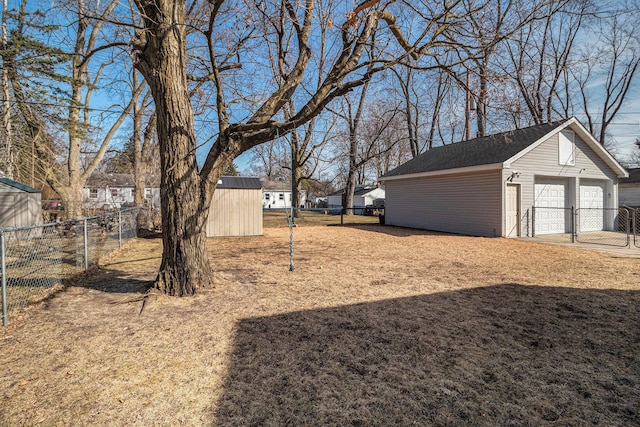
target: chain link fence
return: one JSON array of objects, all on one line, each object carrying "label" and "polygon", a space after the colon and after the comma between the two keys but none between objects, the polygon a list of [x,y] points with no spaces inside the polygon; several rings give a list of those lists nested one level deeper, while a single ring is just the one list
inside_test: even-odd
[{"label": "chain link fence", "polygon": [[576,235],[576,240],[581,243],[587,243],[611,246],[616,246],[625,247],[629,245],[630,233],[630,214],[628,210],[624,208],[617,209],[609,208],[578,208],[576,212],[577,219],[576,223],[578,228]]},{"label": "chain link fence", "polygon": [[640,248],[640,207],[633,208],[627,207],[630,213],[631,217],[631,221],[630,221],[633,239],[634,246]]},{"label": "chain link fence", "polygon": [[613,208],[563,208],[537,207],[533,206],[532,210],[531,223],[532,237],[540,238],[547,241],[561,243],[576,242],[607,246],[626,247],[631,245],[632,239],[636,246],[640,247],[638,224],[640,217],[640,209],[627,207]]},{"label": "chain link fence", "polygon": [[154,212],[148,208],[130,208],[78,219],[28,227],[9,229],[0,229],[0,270],[2,286],[2,313],[3,325],[7,325],[9,313],[45,298],[66,280],[97,265],[100,259],[122,247],[137,236],[138,225],[147,228],[152,228]]}]

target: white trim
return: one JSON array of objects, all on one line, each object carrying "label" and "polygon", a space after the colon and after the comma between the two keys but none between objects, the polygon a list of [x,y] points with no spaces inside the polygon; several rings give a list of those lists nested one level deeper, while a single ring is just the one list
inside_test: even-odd
[{"label": "white trim", "polygon": [[391,181],[396,180],[418,178],[432,176],[456,174],[493,170],[499,170],[503,168],[503,163],[492,163],[483,165],[473,166],[451,169],[445,169],[441,170],[400,175],[385,177],[379,177],[378,181]]}]

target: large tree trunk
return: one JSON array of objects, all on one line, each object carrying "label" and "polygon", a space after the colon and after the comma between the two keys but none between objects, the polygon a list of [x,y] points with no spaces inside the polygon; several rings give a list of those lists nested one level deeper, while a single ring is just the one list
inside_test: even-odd
[{"label": "large tree trunk", "polygon": [[199,287],[209,285],[213,279],[207,253],[205,226],[209,210],[205,187],[201,181],[196,160],[196,141],[194,129],[192,106],[190,102],[184,59],[186,47],[184,19],[185,10],[183,2],[158,2],[145,7],[146,19],[154,22],[147,25],[150,33],[136,65],[148,82],[156,105],[158,139],[160,146],[161,180],[160,188],[163,244],[163,252],[160,270],[155,285],[163,293],[175,296],[193,295]]}]

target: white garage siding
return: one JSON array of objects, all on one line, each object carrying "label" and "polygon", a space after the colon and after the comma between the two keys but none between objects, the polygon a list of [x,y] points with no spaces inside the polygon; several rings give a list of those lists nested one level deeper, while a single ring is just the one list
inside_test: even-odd
[{"label": "white garage siding", "polygon": [[385,221],[387,225],[392,225],[463,234],[493,237],[502,235],[501,201],[502,197],[501,171],[491,171],[479,173],[460,175],[444,175],[421,178],[386,181]]}]

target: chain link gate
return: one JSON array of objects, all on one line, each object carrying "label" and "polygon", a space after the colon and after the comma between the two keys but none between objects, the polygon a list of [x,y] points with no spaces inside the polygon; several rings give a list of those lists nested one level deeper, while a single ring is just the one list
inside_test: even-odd
[{"label": "chain link gate", "polygon": [[576,241],[583,243],[588,243],[612,246],[627,247],[630,243],[630,228],[631,212],[625,208],[616,209],[612,208],[578,208],[576,211]]},{"label": "chain link gate", "polygon": [[631,214],[631,228],[633,236],[634,246],[640,248],[640,208],[628,208]]}]

